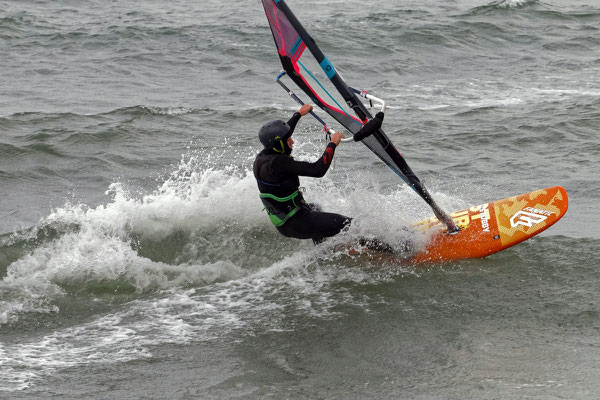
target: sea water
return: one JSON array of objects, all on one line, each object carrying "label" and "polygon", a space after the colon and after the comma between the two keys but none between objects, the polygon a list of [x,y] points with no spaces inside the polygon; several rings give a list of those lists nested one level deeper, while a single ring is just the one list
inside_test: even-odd
[{"label": "sea water", "polygon": [[[298,107],[273,81],[281,68],[262,7],[259,1],[25,1],[0,0],[0,398],[60,398],[521,399],[594,399],[600,397],[599,218],[597,205],[600,194],[600,7],[593,2],[556,0],[446,1],[288,1],[289,6],[349,83],[389,101],[383,128],[437,201],[447,212],[554,185],[564,185],[571,201],[565,218],[539,236],[489,258],[422,267],[348,256],[338,245],[362,237],[380,237],[397,246],[417,239],[409,232],[411,223],[432,215],[426,204],[361,144],[343,144],[336,150],[336,164],[323,179],[302,179],[306,199],[355,219],[349,232],[321,245],[279,236],[262,209],[250,165],[260,148],[256,131],[265,121],[289,118]],[[320,125],[306,116],[295,131],[295,158],[315,161],[326,145]]]}]

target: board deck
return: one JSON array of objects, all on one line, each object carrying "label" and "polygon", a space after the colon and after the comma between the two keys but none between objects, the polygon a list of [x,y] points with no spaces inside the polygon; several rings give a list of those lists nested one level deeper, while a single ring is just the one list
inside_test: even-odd
[{"label": "board deck", "polygon": [[540,233],[554,224],[564,215],[568,207],[568,198],[565,189],[559,186],[555,186],[476,206],[452,213],[451,217],[461,229],[456,235],[445,234],[445,229],[435,217],[414,224],[415,227],[429,235],[425,249],[412,256],[410,260],[416,263],[431,262],[440,262],[471,258],[478,258],[487,256],[515,245]]}]

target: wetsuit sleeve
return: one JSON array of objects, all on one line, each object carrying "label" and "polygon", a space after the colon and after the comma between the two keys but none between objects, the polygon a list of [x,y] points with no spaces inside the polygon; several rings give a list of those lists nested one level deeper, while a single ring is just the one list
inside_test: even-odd
[{"label": "wetsuit sleeve", "polygon": [[296,125],[300,119],[301,118],[301,114],[299,112],[295,112],[292,116],[287,122],[287,123],[290,128],[290,132],[293,133],[294,129],[295,129]]},{"label": "wetsuit sleeve", "polygon": [[337,144],[330,142],[327,146],[322,156],[316,161],[312,163],[303,161],[297,161],[290,157],[282,159],[281,165],[278,166],[284,174],[293,174],[301,176],[318,177],[324,176],[331,164]]}]

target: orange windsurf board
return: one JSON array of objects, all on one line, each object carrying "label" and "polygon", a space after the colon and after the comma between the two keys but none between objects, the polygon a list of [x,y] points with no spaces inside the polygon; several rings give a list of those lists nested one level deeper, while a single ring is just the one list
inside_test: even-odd
[{"label": "orange windsurf board", "polygon": [[454,221],[462,229],[456,235],[447,234],[437,218],[433,217],[415,224],[413,226],[429,235],[424,249],[419,251],[411,257],[411,261],[418,263],[429,262],[440,262],[471,258],[478,258],[487,256],[515,245],[540,233],[554,224],[564,215],[568,207],[568,198],[565,189],[559,186],[555,186],[476,206],[450,214]]}]

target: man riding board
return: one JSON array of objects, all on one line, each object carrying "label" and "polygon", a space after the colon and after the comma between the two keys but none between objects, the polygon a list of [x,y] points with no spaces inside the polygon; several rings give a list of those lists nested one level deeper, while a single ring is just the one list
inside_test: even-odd
[{"label": "man riding board", "polygon": [[[320,243],[324,238],[334,236],[350,224],[351,218],[335,213],[322,212],[317,205],[306,203],[299,189],[300,185],[299,176],[304,176],[320,178],[324,176],[331,164],[336,148],[345,136],[337,131],[332,137],[321,157],[316,162],[297,161],[291,155],[294,142],[292,134],[300,118],[312,111],[312,105],[303,105],[287,122],[276,120],[268,122],[260,128],[258,136],[264,148],[256,157],[253,168],[254,175],[257,180],[260,196],[271,221],[279,232],[285,236],[302,239],[312,239],[315,244]],[[356,141],[361,140],[380,128],[384,115],[379,112],[376,117],[367,123],[354,137]]]}]

